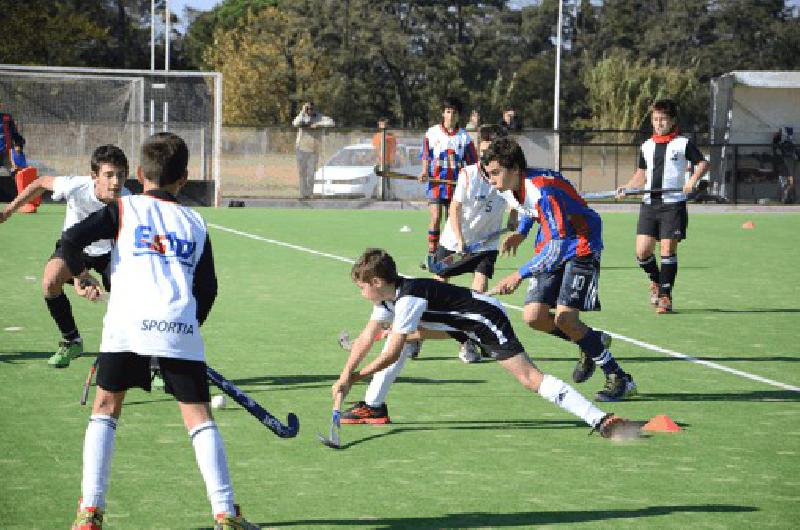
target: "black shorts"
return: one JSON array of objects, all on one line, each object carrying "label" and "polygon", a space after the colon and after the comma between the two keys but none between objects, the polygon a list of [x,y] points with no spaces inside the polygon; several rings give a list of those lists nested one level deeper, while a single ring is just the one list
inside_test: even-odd
[{"label": "black shorts", "polygon": [[531,279],[524,303],[542,303],[552,307],[559,305],[570,307],[582,311],[599,311],[601,307],[598,292],[598,285],[600,269],[600,260],[594,257],[586,258],[573,258],[557,271],[536,273]]},{"label": "black shorts", "polygon": [[650,204],[641,203],[637,228],[637,235],[646,235],[659,240],[668,239],[682,240],[686,238],[686,234],[688,223],[688,215],[686,201],[674,203]]},{"label": "black shorts", "polygon": [[[499,253],[499,251],[486,251],[473,254],[461,262],[456,266],[439,275],[444,278],[447,278],[471,272],[479,272],[491,279],[494,272],[494,266]],[[436,261],[440,261],[448,256],[456,253],[441,246],[438,246],[434,257]]]},{"label": "black shorts", "polygon": [[[484,355],[499,361],[505,360],[525,352],[524,347],[518,339],[505,312],[497,307],[497,312],[493,311],[489,314],[482,314],[486,319],[491,322],[492,330],[485,326],[479,326],[474,329],[461,331],[447,331],[448,334],[460,342],[462,342],[468,338],[473,340],[480,348]],[[504,337],[502,344],[498,338],[498,333]]]},{"label": "black shorts", "polygon": [[[111,256],[110,252],[97,256],[91,256],[83,252],[82,256],[85,267],[89,270],[94,270],[101,275],[103,285],[106,291],[110,291],[111,287],[110,282],[110,272],[109,268]],[[52,254],[49,259],[57,258],[64,259],[63,250],[60,245],[60,241],[58,241]]]},{"label": "black shorts", "polygon": [[[128,352],[103,352],[98,355],[97,386],[109,392],[121,392],[137,387],[149,392],[151,388],[151,357]],[[173,395],[177,401],[184,403],[209,403],[210,395],[205,362],[163,357],[156,357],[165,386],[165,392]]]},{"label": "black shorts", "polygon": [[439,205],[449,207],[451,200],[450,198],[441,197],[435,198],[430,198],[429,196],[428,200],[428,204],[431,205]]}]

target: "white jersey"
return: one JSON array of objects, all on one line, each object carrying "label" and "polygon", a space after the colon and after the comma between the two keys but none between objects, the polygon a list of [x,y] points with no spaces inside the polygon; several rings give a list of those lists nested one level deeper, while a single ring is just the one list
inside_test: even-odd
[{"label": "white jersey", "polygon": [[[677,136],[666,144],[662,173],[656,180],[660,180],[660,185],[654,186],[654,164],[655,152],[658,144],[651,138],[642,144],[641,153],[647,164],[645,189],[662,188],[681,188],[685,185],[687,178],[686,172],[689,163],[686,157],[688,138],[683,136]],[[674,203],[686,201],[688,197],[682,192],[670,192],[662,195],[662,203]],[[641,200],[645,203],[651,203],[651,194],[646,193]]]},{"label": "white jersey", "polygon": [[[506,201],[501,195],[480,173],[480,168],[478,164],[473,164],[462,169],[459,173],[457,183],[452,200],[462,204],[461,228],[465,243],[469,245],[501,229],[506,208]],[[440,240],[440,245],[451,251],[455,251],[457,239],[452,224],[452,220],[448,220]],[[499,250],[499,237],[483,243],[475,252]]]},{"label": "white jersey", "polygon": [[196,315],[197,305],[192,288],[195,270],[203,251],[207,233],[205,223],[199,214],[187,207],[145,195],[136,195],[120,198],[120,229],[111,257],[111,282],[113,286],[105,317],[100,351],[107,352],[131,351],[140,354],[203,361],[204,347]]},{"label": "white jersey", "polygon": [[[54,178],[52,200],[65,200],[67,204],[63,228],[64,231],[81,221],[93,213],[103,208],[105,204],[96,197],[94,190],[94,180],[89,176],[60,176]],[[97,240],[84,248],[84,252],[90,256],[99,256],[111,252],[113,245],[113,240]],[[122,191],[123,197],[131,193],[124,187]]]}]

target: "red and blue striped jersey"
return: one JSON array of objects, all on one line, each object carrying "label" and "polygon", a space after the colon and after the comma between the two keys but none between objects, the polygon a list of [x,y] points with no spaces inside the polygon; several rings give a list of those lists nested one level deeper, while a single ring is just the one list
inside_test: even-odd
[{"label": "red and blue striped jersey", "polygon": [[447,130],[442,123],[429,128],[423,139],[422,164],[427,165],[430,178],[448,180],[454,184],[439,184],[429,183],[428,190],[428,197],[450,199],[452,195],[459,171],[466,166],[477,163],[478,159],[476,148],[469,134],[462,128],[455,130]]},{"label": "red and blue striped jersey", "polygon": [[603,248],[602,235],[602,221],[598,213],[588,206],[569,181],[558,172],[550,169],[528,168],[520,194],[517,198],[521,206],[522,214],[517,232],[528,234],[535,220],[539,222],[540,226],[535,239],[535,256],[519,270],[523,278],[530,277],[535,273],[555,270],[574,257],[586,257],[599,254]]}]

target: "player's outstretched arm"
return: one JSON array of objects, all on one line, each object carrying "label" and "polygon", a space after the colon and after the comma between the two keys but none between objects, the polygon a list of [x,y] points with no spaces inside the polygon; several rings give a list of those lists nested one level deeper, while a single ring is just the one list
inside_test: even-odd
[{"label": "player's outstretched arm", "polygon": [[10,203],[0,212],[0,223],[5,221],[23,205],[37,198],[46,191],[53,191],[53,183],[56,177],[48,176],[41,176],[33,181]]},{"label": "player's outstretched arm", "polygon": [[451,226],[455,235],[457,248],[455,250],[458,252],[464,252],[466,245],[463,234],[462,225],[463,208],[462,203],[454,199],[449,206],[448,222]]},{"label": "player's outstretched arm", "polygon": [[624,185],[618,188],[617,187],[615,198],[620,199],[625,197],[625,190],[630,189],[640,188],[644,186],[646,182],[646,173],[644,169],[638,168],[634,173],[629,181]]},{"label": "player's outstretched arm", "polygon": [[356,381],[366,378],[386,368],[398,360],[407,338],[407,334],[392,331],[387,340],[388,344],[381,354],[365,367],[356,374],[354,374]]},{"label": "player's outstretched arm", "polygon": [[683,187],[683,191],[686,195],[693,191],[699,180],[706,172],[708,170],[709,164],[706,160],[701,160],[703,161],[698,162],[692,175],[687,181]]},{"label": "player's outstretched arm", "polygon": [[359,335],[352,343],[349,355],[337,381],[332,386],[332,395],[335,399],[337,394],[341,393],[346,396],[350,388],[355,381],[352,376],[370,350],[375,341],[375,338],[382,329],[382,322],[375,320],[370,320]]}]

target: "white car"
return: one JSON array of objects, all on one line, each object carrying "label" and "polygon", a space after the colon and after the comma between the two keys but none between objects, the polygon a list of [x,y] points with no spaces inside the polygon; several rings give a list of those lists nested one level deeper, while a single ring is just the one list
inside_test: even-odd
[{"label": "white car", "polygon": [[[313,194],[320,196],[361,197],[377,197],[379,192],[378,184],[379,180],[374,170],[378,158],[372,143],[358,143],[341,148],[315,172]],[[421,170],[420,147],[403,144],[398,144],[397,165],[392,167],[393,171],[417,177]],[[424,198],[426,186],[414,180],[391,179],[388,183],[389,198],[411,200]]]}]

